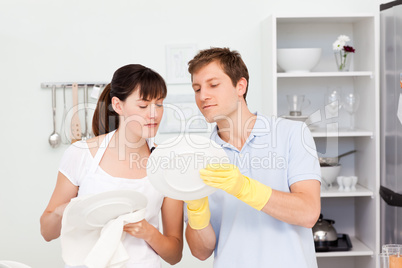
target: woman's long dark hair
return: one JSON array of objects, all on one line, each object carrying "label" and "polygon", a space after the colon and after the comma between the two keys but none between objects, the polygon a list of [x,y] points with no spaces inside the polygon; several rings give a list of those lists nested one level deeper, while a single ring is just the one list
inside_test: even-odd
[{"label": "woman's long dark hair", "polygon": [[93,133],[96,136],[108,133],[118,128],[119,124],[119,115],[114,110],[111,103],[111,98],[116,97],[122,101],[125,101],[134,91],[139,89],[141,99],[150,100],[157,98],[165,98],[167,94],[167,88],[164,79],[157,73],[151,69],[139,64],[131,64],[124,66],[115,71],[111,83],[105,87],[99,99],[93,116],[92,125]]}]

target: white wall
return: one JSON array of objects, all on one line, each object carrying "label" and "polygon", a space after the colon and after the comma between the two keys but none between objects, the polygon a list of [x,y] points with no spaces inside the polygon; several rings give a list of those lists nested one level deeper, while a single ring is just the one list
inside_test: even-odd
[{"label": "white wall", "polygon": [[[0,260],[13,260],[22,262],[34,267],[46,268],[62,267],[59,239],[48,243],[41,238],[39,228],[39,218],[47,204],[54,187],[59,162],[66,145],[56,149],[49,148],[48,137],[52,131],[51,102],[50,90],[40,89],[40,83],[50,81],[108,81],[117,68],[128,63],[141,63],[165,75],[165,44],[196,43],[200,49],[212,46],[226,46],[237,50],[242,54],[250,73],[250,89],[247,101],[252,111],[260,110],[264,103],[261,97],[261,67],[260,22],[272,13],[301,14],[326,14],[346,12],[378,13],[379,0],[308,0],[304,1],[232,0],[206,0],[202,1],[180,0],[151,0],[147,1],[131,0],[104,1],[2,0],[0,5],[0,82],[2,95],[0,109],[1,136],[0,173]],[[184,260],[176,267],[211,267],[211,262],[202,263],[193,259],[186,248]],[[62,104],[59,90],[58,105]],[[62,110],[59,105],[59,117]]]}]

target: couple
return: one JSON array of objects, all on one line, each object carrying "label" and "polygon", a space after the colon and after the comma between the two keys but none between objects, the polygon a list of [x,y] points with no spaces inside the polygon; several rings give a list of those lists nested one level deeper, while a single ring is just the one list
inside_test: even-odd
[{"label": "couple", "polygon": [[[205,184],[221,189],[210,196],[199,200],[187,201],[185,215],[187,224],[186,239],[193,255],[202,260],[207,259],[215,251],[214,267],[317,267],[311,227],[315,224],[320,212],[320,172],[318,159],[314,152],[315,145],[313,139],[302,123],[265,117],[251,113],[247,108],[246,99],[249,78],[247,69],[238,52],[223,48],[211,48],[199,52],[189,63],[196,103],[208,122],[216,122],[217,126],[210,138],[222,146],[232,163],[209,166],[199,172]],[[129,234],[124,241],[131,258],[126,267],[160,267],[160,257],[170,264],[178,263],[182,257],[183,239],[183,202],[165,197],[153,189],[146,177],[146,168],[130,164],[130,154],[136,154],[145,159],[150,155],[152,146],[148,140],[155,136],[163,113],[163,101],[166,96],[166,86],[162,77],[150,69],[140,65],[127,65],[116,71],[111,82],[104,90],[98,102],[93,121],[94,138],[69,147],[65,153],[61,162],[56,187],[48,205],[41,218],[41,232],[47,242],[60,236],[62,212],[72,197],[122,188],[139,189],[149,198],[145,220],[125,225],[124,230]],[[284,160],[281,166],[256,165],[256,160],[273,156]],[[160,210],[162,214],[163,234],[158,229],[158,217]],[[100,146],[103,140],[110,140],[109,146]],[[140,120],[126,120],[133,116]],[[246,161],[241,160],[243,156],[248,157]],[[133,142],[141,146],[132,146]]]}]

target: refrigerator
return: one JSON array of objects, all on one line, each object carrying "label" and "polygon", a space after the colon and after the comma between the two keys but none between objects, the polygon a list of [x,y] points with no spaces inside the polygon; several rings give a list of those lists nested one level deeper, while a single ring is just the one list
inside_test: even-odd
[{"label": "refrigerator", "polygon": [[380,115],[380,131],[381,135],[380,142],[381,183],[380,190],[381,201],[380,202],[381,224],[380,238],[381,244],[402,244],[402,0],[380,4]]}]

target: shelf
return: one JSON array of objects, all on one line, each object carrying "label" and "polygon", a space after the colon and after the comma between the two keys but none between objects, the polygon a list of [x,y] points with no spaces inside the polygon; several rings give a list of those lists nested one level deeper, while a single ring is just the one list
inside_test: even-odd
[{"label": "shelf", "polygon": [[338,257],[359,256],[373,256],[373,251],[364,244],[361,241],[354,237],[350,237],[351,242],[353,247],[350,251],[340,251],[326,252],[322,252],[316,253],[317,258],[318,257]]},{"label": "shelf", "polygon": [[355,129],[353,131],[345,129],[339,129],[339,131],[335,132],[328,131],[324,128],[319,128],[311,130],[311,132],[313,137],[373,137],[374,133],[371,131]]},{"label": "shelf", "polygon": [[361,71],[357,72],[316,72],[296,73],[291,73],[281,72],[276,74],[278,78],[300,78],[307,77],[305,78],[312,77],[368,77],[372,78],[373,76],[373,72],[369,71]]},{"label": "shelf", "polygon": [[338,186],[336,185],[331,188],[327,189],[321,190],[321,197],[327,198],[328,197],[373,197],[374,193],[368,189],[358,184],[356,186],[356,191],[351,191],[347,192],[343,191],[338,191]]},{"label": "shelf", "polygon": [[312,23],[340,23],[338,22],[347,23],[355,23],[360,21],[363,19],[371,18],[373,16],[370,14],[355,13],[355,14],[344,15],[344,14],[325,16],[315,14],[301,15],[295,16],[292,14],[288,14],[276,15],[276,19],[278,24],[293,23],[291,24]]}]

